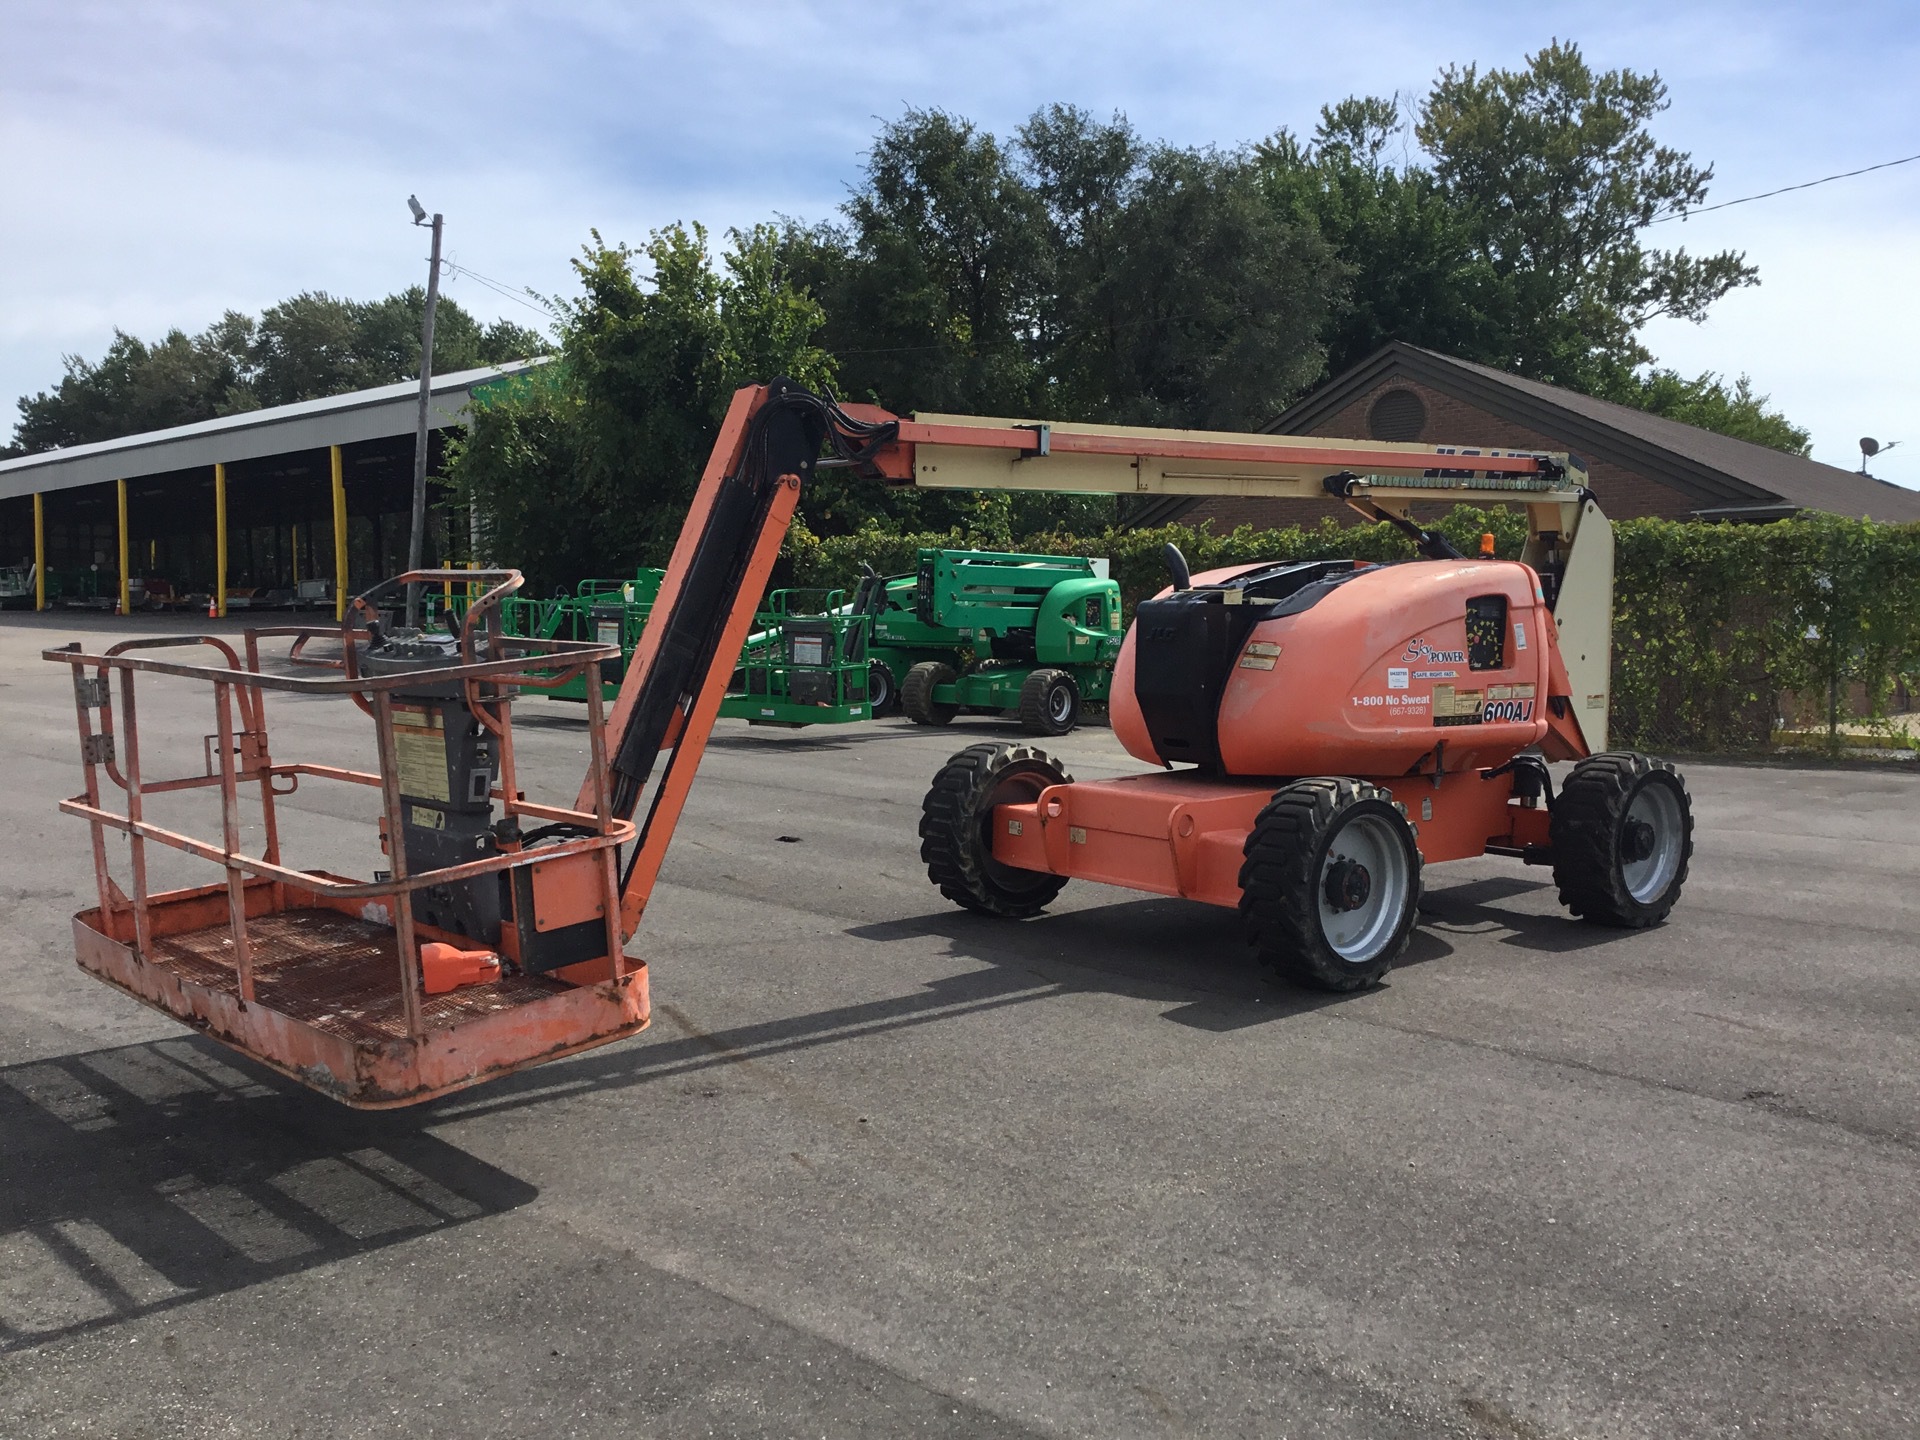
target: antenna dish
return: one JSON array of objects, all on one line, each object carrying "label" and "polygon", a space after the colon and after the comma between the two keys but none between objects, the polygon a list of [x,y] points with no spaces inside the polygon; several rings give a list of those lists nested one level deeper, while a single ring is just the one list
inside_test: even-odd
[{"label": "antenna dish", "polygon": [[1879,453],[1881,446],[1877,439],[1870,437],[1862,437],[1859,441],[1859,447],[1864,456],[1871,457]]}]

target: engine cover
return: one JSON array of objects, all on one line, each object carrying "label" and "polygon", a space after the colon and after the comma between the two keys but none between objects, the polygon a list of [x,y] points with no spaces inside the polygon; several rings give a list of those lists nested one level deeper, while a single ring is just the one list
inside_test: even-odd
[{"label": "engine cover", "polygon": [[1395,778],[1438,762],[1447,770],[1499,764],[1545,737],[1555,631],[1534,571],[1517,561],[1423,560],[1374,567],[1345,561],[1203,575],[1189,591],[1167,593],[1139,605],[1114,675],[1111,720],[1116,736],[1135,757],[1157,764],[1186,761],[1223,776],[1271,777],[1339,774]]}]

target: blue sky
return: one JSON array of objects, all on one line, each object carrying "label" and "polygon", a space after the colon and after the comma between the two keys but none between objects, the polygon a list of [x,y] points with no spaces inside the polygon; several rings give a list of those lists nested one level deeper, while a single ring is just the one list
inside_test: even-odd
[{"label": "blue sky", "polygon": [[[911,105],[945,107],[1003,133],[1051,100],[1126,112],[1144,133],[1180,143],[1235,143],[1312,125],[1320,104],[1354,93],[1419,95],[1447,62],[1511,65],[1554,36],[1578,41],[1595,64],[1659,71],[1673,94],[1658,136],[1716,165],[1715,201],[1920,152],[1920,4],[1913,0],[1830,0],[1826,3],[1367,3],[1003,3],[999,0],[853,4],[826,0],[690,4],[84,3],[80,0],[5,0],[0,26],[0,404],[55,381],[63,353],[99,354],[116,324],[148,338],[312,288],[371,298],[419,280],[425,268],[423,238],[405,222],[409,191],[448,215],[448,255],[479,274],[550,293],[568,288],[567,262],[592,227],[617,240],[681,218],[719,230],[779,213],[820,219],[843,199],[875,124]],[[1658,324],[1646,336],[1663,363],[1747,374],[1814,437],[1816,457],[1856,466],[1858,435],[1910,441],[1875,463],[1875,473],[1920,487],[1920,380],[1910,356],[1920,329],[1920,163],[1660,228],[1661,243],[1745,248],[1764,282],[1723,302],[1707,325]],[[461,276],[446,291],[475,312],[537,322],[538,315]]]}]

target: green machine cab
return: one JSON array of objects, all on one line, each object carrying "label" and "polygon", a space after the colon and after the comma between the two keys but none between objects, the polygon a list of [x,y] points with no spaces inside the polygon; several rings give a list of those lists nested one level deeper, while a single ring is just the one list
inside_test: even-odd
[{"label": "green machine cab", "polygon": [[862,581],[853,609],[871,618],[871,690],[875,714],[898,706],[915,724],[947,725],[959,714],[1017,712],[1024,730],[1058,736],[1076,727],[1084,703],[1105,703],[1123,636],[1119,585],[1104,574],[1104,562],[1078,557],[997,552],[921,549],[913,575]]}]

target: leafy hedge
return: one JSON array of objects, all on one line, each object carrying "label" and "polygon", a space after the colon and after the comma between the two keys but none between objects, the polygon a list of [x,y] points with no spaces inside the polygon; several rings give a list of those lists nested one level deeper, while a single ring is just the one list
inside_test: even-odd
[{"label": "leafy hedge", "polygon": [[1617,524],[1614,690],[1614,731],[1622,742],[1706,750],[1762,750],[1777,742],[1776,722],[1825,734],[1830,724],[1862,722],[1894,744],[1905,741],[1885,723],[1891,708],[1911,709],[1913,691],[1920,682],[1920,525],[1889,525],[1819,515],[1757,527],[1637,520]]},{"label": "leafy hedge", "polygon": [[[1747,752],[1771,749],[1783,741],[1780,721],[1825,736],[1829,722],[1863,722],[1893,744],[1908,743],[1885,722],[1892,708],[1910,708],[1920,683],[1920,525],[1886,525],[1819,516],[1755,527],[1635,519],[1616,524],[1613,744],[1667,750]],[[920,546],[1008,549],[1107,557],[1129,607],[1165,583],[1162,546],[1177,543],[1195,571],[1243,562],[1344,557],[1378,560],[1411,558],[1407,539],[1389,525],[1342,527],[1329,517],[1316,527],[1258,531],[1246,526],[1224,535],[1180,525],[1086,536],[1055,533],[1014,538],[1006,532],[1006,511],[985,500],[976,523],[945,534],[898,534],[873,528],[823,540],[796,523],[785,547],[797,586],[852,586],[864,561],[887,575],[908,571]],[[1525,535],[1524,521],[1513,512],[1461,506],[1437,524],[1468,554],[1490,530],[1500,556],[1517,557]]]}]

